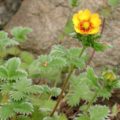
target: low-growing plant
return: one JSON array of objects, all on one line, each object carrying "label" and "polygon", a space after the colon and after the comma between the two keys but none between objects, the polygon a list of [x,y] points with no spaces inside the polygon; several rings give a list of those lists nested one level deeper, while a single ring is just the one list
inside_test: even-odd
[{"label": "low-growing plant", "polygon": [[[3,120],[64,120],[68,119],[66,115],[59,110],[62,102],[64,101],[72,108],[78,105],[78,110],[77,114],[73,115],[73,120],[104,120],[109,117],[114,110],[117,114],[117,109],[116,104],[111,111],[109,106],[97,104],[97,100],[100,98],[105,99],[109,99],[111,96],[113,90],[120,87],[120,83],[119,78],[112,70],[102,70],[99,74],[95,72],[94,68],[89,65],[91,59],[91,56],[89,60],[87,49],[90,48],[97,52],[102,52],[111,46],[108,44],[100,42],[102,21],[98,13],[91,13],[88,9],[84,10],[81,10],[73,15],[71,28],[73,33],[70,34],[73,38],[78,40],[83,47],[76,47],[66,48],[61,45],[54,45],[48,55],[41,55],[36,59],[29,53],[25,51],[16,57],[11,57],[6,60],[3,52],[10,48],[10,46],[17,45],[22,42],[27,38],[27,35],[32,29],[19,27],[13,29],[11,33],[13,38],[8,37],[8,35],[5,31],[0,32],[0,40],[1,58],[2,62],[0,66],[0,119]],[[44,84],[38,85],[33,84],[34,79],[39,79],[48,81]],[[81,106],[80,105],[80,101],[84,101]]]}]

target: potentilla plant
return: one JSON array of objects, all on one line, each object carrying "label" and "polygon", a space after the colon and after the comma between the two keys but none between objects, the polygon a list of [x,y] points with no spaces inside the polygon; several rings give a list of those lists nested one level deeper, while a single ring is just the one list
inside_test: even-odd
[{"label": "potentilla plant", "polygon": [[[109,99],[113,90],[120,87],[119,84],[118,76],[116,76],[114,72],[110,70],[106,71],[104,71],[100,74],[99,75],[95,74],[94,69],[87,64],[89,60],[86,51],[88,47],[93,48],[94,51],[103,51],[111,46],[108,44],[100,42],[99,39],[101,36],[102,24],[102,20],[99,15],[100,14],[94,13],[93,14],[90,10],[86,9],[87,10],[81,10],[73,15],[73,20],[72,18],[73,23],[74,31],[71,35],[76,39],[82,44],[82,48],[76,47],[67,49],[60,45],[53,46],[53,47],[49,55],[43,55],[41,56],[34,62],[32,67],[35,66],[39,66],[39,69],[35,68],[32,71],[30,70],[33,76],[40,76],[43,78],[47,78],[53,81],[55,81],[55,85],[61,81],[62,78],[62,84],[60,95],[59,95],[55,105],[51,110],[50,114],[47,114],[50,116],[45,117],[44,120],[52,120],[56,119],[63,120],[67,118],[64,118],[60,119],[58,115],[58,110],[61,102],[63,101],[67,101],[68,105],[72,107],[79,105],[81,99],[85,101],[83,105],[78,109],[80,109],[80,113],[76,116],[75,115],[73,119],[78,120],[104,120],[109,116],[110,112],[110,111],[109,107],[95,104],[98,98],[100,97],[104,99]],[[83,73],[76,74],[76,70],[78,70],[81,69]],[[61,77],[63,73],[65,74],[64,79]],[[33,74],[37,71],[37,75]]]},{"label": "potentilla plant", "polygon": [[[79,106],[81,100],[85,102],[78,108],[79,112],[73,116],[72,120],[104,120],[111,115],[111,110],[108,106],[97,104],[97,101],[99,97],[103,99],[109,99],[113,90],[120,87],[119,77],[111,70],[103,70],[100,74],[96,74],[94,69],[89,65],[91,58],[90,56],[90,60],[87,54],[87,49],[91,47],[94,51],[103,51],[111,46],[105,43],[100,42],[99,39],[101,36],[101,30],[103,29],[102,20],[98,13],[93,13],[87,9],[85,10],[81,10],[73,15],[73,24],[74,33],[71,33],[72,37],[78,40],[82,47],[76,47],[66,48],[61,45],[54,45],[48,55],[41,55],[35,60],[31,59],[31,54],[25,53],[23,55],[7,59],[0,65],[0,119],[3,120],[57,120],[69,120],[63,113],[60,113],[60,105],[64,100],[71,108],[75,106]],[[26,39],[27,35],[31,30],[27,28],[18,27],[20,28],[14,28],[11,32],[13,36],[12,41],[8,36],[6,32],[0,32],[1,46],[2,50],[8,49],[8,46],[13,45],[17,45],[22,42]],[[34,79],[45,79],[46,83],[42,85],[34,85],[32,81]],[[30,60],[28,65],[24,68],[22,65],[24,57],[24,61]],[[117,111],[117,107],[114,105],[113,111]],[[22,56],[22,59],[19,58]]]}]

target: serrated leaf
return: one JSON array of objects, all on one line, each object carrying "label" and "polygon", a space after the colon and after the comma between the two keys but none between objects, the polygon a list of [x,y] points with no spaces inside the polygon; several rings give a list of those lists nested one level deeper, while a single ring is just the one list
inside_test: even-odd
[{"label": "serrated leaf", "polygon": [[10,90],[10,95],[13,100],[18,101],[19,101],[25,98],[26,97],[28,97],[28,95],[35,94],[43,93],[43,87],[38,85],[32,85],[32,81],[29,79],[22,79],[24,80],[19,80],[15,83],[14,83],[12,88],[14,89],[11,91]]},{"label": "serrated leaf", "polygon": [[94,42],[93,47],[96,51],[101,51],[101,52],[107,49],[113,47],[109,44],[108,44],[100,42]]},{"label": "serrated leaf", "polygon": [[98,94],[98,96],[102,97],[104,99],[109,99],[111,96],[111,90],[110,90],[106,88],[102,88]]},{"label": "serrated leaf", "polygon": [[27,72],[21,69],[18,70],[17,69],[13,76],[11,76],[13,80],[14,79],[23,79],[27,77]]},{"label": "serrated leaf", "polygon": [[9,120],[7,119],[15,115],[14,111],[13,110],[13,106],[11,105],[5,105],[1,107],[0,110],[0,119],[3,120]]},{"label": "serrated leaf", "polygon": [[119,112],[118,105],[116,103],[112,108],[111,113],[112,111],[112,117],[115,117]]},{"label": "serrated leaf", "polygon": [[25,27],[17,27],[13,28],[11,32],[13,36],[14,36],[16,40],[20,42],[24,42],[27,38],[27,34],[33,31],[32,30],[32,29]]},{"label": "serrated leaf", "polygon": [[52,48],[51,53],[50,51],[50,56],[58,57],[62,57],[66,56],[67,51],[66,50],[63,46],[59,45],[54,45]]},{"label": "serrated leaf", "polygon": [[74,58],[79,57],[79,56],[81,52],[81,48],[77,48],[76,46],[76,48],[74,47],[69,49],[68,48],[68,53],[67,54],[70,59]]},{"label": "serrated leaf", "polygon": [[89,67],[87,69],[87,76],[89,80],[93,86],[97,87],[98,78],[97,77],[95,73],[94,72],[93,68]]},{"label": "serrated leaf", "polygon": [[34,56],[30,53],[25,51],[21,53],[20,56],[21,60],[29,65],[30,64],[33,62],[34,58]]},{"label": "serrated leaf", "polygon": [[43,91],[43,90],[42,86],[38,85],[32,85],[28,87],[27,87],[24,92],[24,93],[31,94],[36,94],[44,92]]},{"label": "serrated leaf", "polygon": [[90,120],[105,120],[106,116],[107,117],[109,113],[109,108],[105,106],[95,105],[97,106],[92,106],[89,111],[90,115]]},{"label": "serrated leaf", "polygon": [[5,95],[9,94],[10,90],[12,89],[12,85],[8,83],[6,83],[0,86],[1,92],[4,96]]},{"label": "serrated leaf", "polygon": [[9,72],[9,74],[15,74],[13,73],[17,70],[15,69],[18,69],[19,65],[20,67],[21,62],[19,58],[14,57],[14,58],[9,59],[6,63],[6,66]]},{"label": "serrated leaf", "polygon": [[27,77],[27,72],[21,69],[20,68],[20,63],[21,63],[20,59],[15,57],[16,58],[12,58],[7,61],[5,65],[1,66],[0,67],[0,78],[3,80],[7,80],[14,81],[15,79],[15,81],[19,79],[23,79]]},{"label": "serrated leaf", "polygon": [[75,119],[78,120],[90,120],[90,118],[88,116],[84,115],[80,115],[80,116]]},{"label": "serrated leaf", "polygon": [[74,76],[72,77],[70,83],[70,89],[67,96],[67,101],[70,106],[75,106],[79,104],[81,98],[82,99],[87,101],[91,100],[91,99],[93,95],[93,93],[90,89],[86,81],[86,77],[85,79],[84,74],[82,74],[76,77],[77,76]]},{"label": "serrated leaf", "polygon": [[10,97],[15,101],[19,101],[23,99],[24,97],[25,99],[25,94],[23,92],[19,91],[10,91]]},{"label": "serrated leaf", "polygon": [[51,111],[55,104],[55,102],[51,100],[44,100],[44,103],[40,106],[39,110],[43,112],[47,112],[46,113]]},{"label": "serrated leaf", "polygon": [[64,67],[67,63],[66,60],[60,57],[53,57],[49,64],[47,65],[50,67],[59,69]]},{"label": "serrated leaf", "polygon": [[51,89],[51,93],[49,93],[53,96],[58,96],[60,94],[61,90],[62,89],[54,87]]},{"label": "serrated leaf", "polygon": [[8,72],[7,74],[7,70],[4,66],[0,66],[0,79],[5,80],[7,78]]},{"label": "serrated leaf", "polygon": [[[74,32],[73,24],[72,19],[69,19],[67,22],[66,26],[65,24],[64,32],[65,34],[69,34]],[[75,1],[76,0],[74,0],[74,1]]]},{"label": "serrated leaf", "polygon": [[19,103],[18,105],[17,102],[14,106],[14,110],[16,113],[25,114],[31,114],[34,110],[32,104],[28,102],[22,102],[24,103]]},{"label": "serrated leaf", "polygon": [[44,85],[42,86],[43,88],[43,93],[45,93],[49,94],[51,91],[51,89],[47,86],[49,85]]},{"label": "serrated leaf", "polygon": [[55,115],[52,117],[44,117],[44,119],[42,120],[68,120],[66,116],[62,114],[60,115]]},{"label": "serrated leaf", "polygon": [[13,89],[23,92],[24,92],[26,88],[32,85],[32,81],[29,79],[24,79],[20,80],[13,84]]},{"label": "serrated leaf", "polygon": [[22,52],[21,51],[18,47],[10,47],[6,49],[6,53],[11,55],[14,56],[20,56],[18,55]]},{"label": "serrated leaf", "polygon": [[83,68],[85,66],[85,62],[87,58],[86,54],[83,54],[80,58],[79,56],[81,52],[81,48],[73,48],[75,47],[68,49],[67,52],[67,56],[68,62],[78,68]]},{"label": "serrated leaf", "polygon": [[4,32],[5,31],[0,31],[0,50],[4,50],[6,47],[14,45],[18,45],[18,42],[15,41],[9,38],[8,37],[8,33]]}]

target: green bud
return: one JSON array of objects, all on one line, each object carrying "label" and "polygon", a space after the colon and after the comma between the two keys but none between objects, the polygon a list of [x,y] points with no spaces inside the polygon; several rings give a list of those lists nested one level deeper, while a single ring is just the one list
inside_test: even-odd
[{"label": "green bud", "polygon": [[117,77],[116,76],[114,72],[110,70],[106,71],[102,73],[103,77],[107,80],[113,81],[114,79],[115,81]]}]

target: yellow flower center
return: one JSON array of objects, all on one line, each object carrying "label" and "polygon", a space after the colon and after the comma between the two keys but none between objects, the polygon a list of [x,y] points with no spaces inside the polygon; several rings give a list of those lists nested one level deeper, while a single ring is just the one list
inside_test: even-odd
[{"label": "yellow flower center", "polygon": [[90,27],[90,23],[87,21],[83,23],[83,27],[84,29],[88,29]]}]

